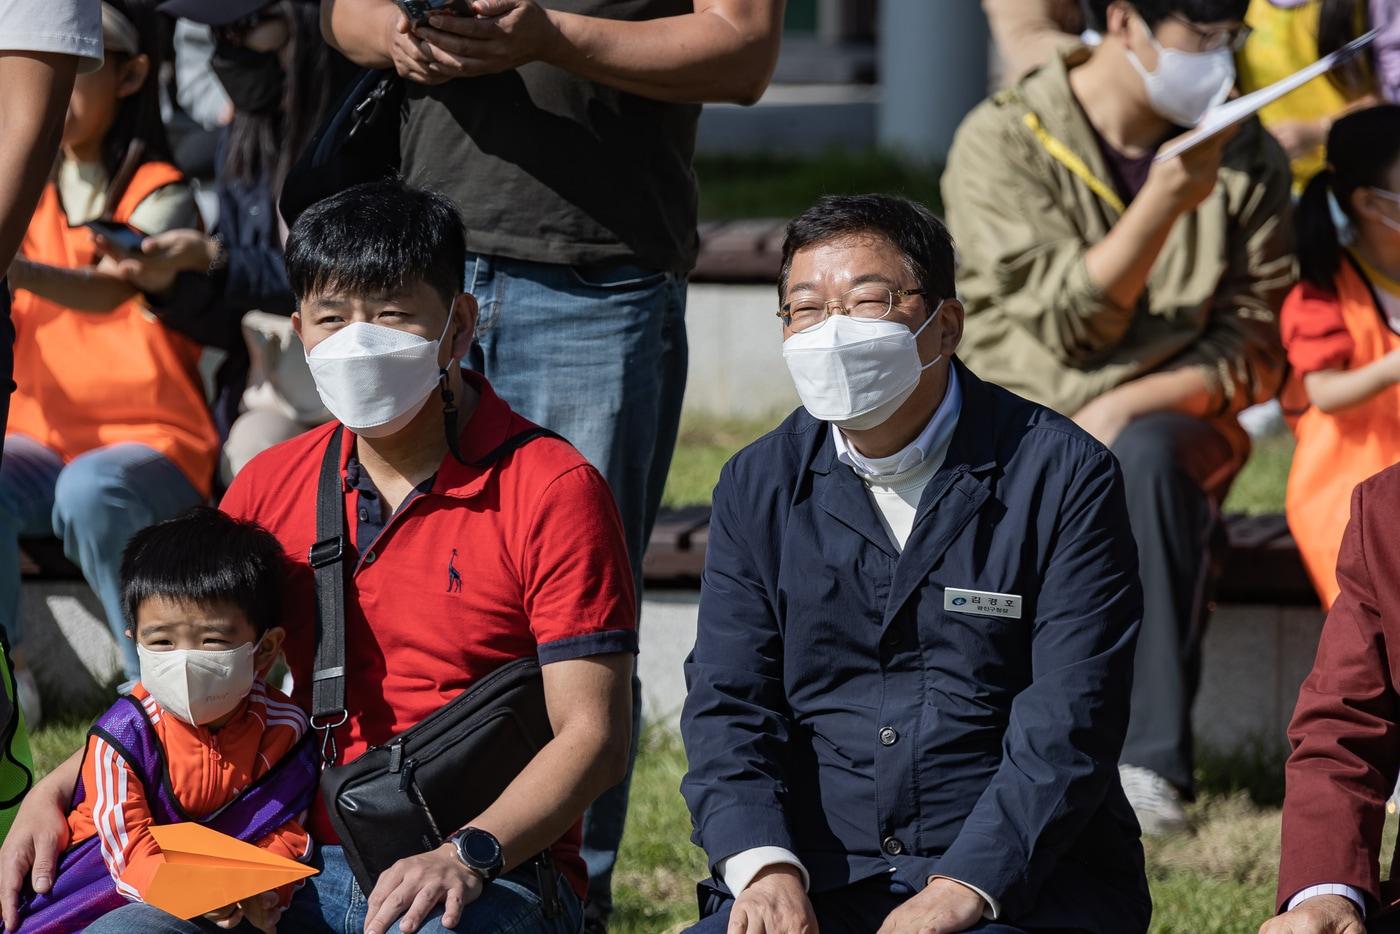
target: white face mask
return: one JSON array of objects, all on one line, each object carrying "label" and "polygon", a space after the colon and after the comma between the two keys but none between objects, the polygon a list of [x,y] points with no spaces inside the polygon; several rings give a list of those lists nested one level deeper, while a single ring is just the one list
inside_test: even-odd
[{"label": "white face mask", "polygon": [[1233,53],[1229,47],[1194,53],[1164,47],[1157,40],[1144,20],[1139,15],[1138,20],[1157,53],[1158,63],[1156,72],[1148,72],[1132,49],[1126,49],[1130,63],[1143,79],[1151,107],[1163,118],[1181,126],[1195,127],[1210,109],[1224,101],[1234,86],[1236,75]]},{"label": "white face mask", "polygon": [[[1369,189],[1375,194],[1385,199],[1400,207],[1400,193],[1396,193],[1386,190],[1373,187]],[[1383,224],[1400,233],[1400,221],[1390,217],[1388,215],[1382,214],[1380,219]]]},{"label": "white face mask", "polygon": [[438,362],[440,346],[453,320],[450,314],[441,336],[433,341],[400,329],[361,322],[351,323],[316,345],[305,357],[320,397],[327,410],[351,432],[369,438],[385,437],[402,429],[416,416],[439,383],[442,372]]},{"label": "white face mask", "polygon": [[940,361],[941,354],[925,365],[920,362],[916,339],[941,310],[942,301],[916,332],[896,321],[860,319],[845,315],[832,315],[819,325],[792,335],[783,343],[783,355],[802,403],[812,416],[847,430],[867,430],[885,422],[908,398],[918,385],[922,371]]},{"label": "white face mask", "polygon": [[190,650],[153,651],[137,645],[141,683],[162,708],[181,720],[196,726],[207,724],[231,712],[248,696],[255,678],[254,660],[256,649],[251,642],[233,649],[222,651]]}]

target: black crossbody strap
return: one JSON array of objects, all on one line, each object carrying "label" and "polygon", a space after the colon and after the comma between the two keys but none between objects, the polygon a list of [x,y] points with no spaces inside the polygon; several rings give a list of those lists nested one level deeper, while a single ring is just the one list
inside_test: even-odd
[{"label": "black crossbody strap", "polygon": [[340,467],[344,428],[337,426],[330,439],[320,467],[317,490],[316,539],[309,551],[308,562],[314,573],[316,588],[318,639],[312,676],[312,727],[322,732],[321,754],[325,765],[333,765],[339,755],[333,732],[347,721],[348,713],[345,707],[345,558],[347,541]]},{"label": "black crossbody strap", "polygon": [[[340,471],[344,428],[337,426],[330,439],[320,467],[317,490],[316,541],[309,549],[308,562],[314,573],[316,588],[318,638],[312,677],[312,708],[311,725],[322,733],[321,754],[326,766],[334,765],[339,754],[333,732],[348,721],[345,697],[345,558],[349,545],[344,514],[343,487]],[[503,443],[472,465],[486,468],[538,437],[560,438],[557,434],[542,427],[533,427],[508,438]]]}]

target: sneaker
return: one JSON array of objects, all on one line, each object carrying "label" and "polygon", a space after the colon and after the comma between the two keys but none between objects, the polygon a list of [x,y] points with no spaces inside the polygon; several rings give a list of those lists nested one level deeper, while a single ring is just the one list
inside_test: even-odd
[{"label": "sneaker", "polygon": [[1120,764],[1119,771],[1123,790],[1139,821],[1143,834],[1153,836],[1184,832],[1190,828],[1179,791],[1163,777],[1145,768]]},{"label": "sneaker", "polygon": [[16,668],[13,673],[17,700],[22,713],[27,730],[32,733],[42,724],[42,710],[39,692],[33,674],[26,668]]}]

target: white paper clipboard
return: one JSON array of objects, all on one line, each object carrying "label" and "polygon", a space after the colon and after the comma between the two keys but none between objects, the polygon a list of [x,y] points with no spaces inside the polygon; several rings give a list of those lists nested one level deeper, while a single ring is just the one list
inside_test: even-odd
[{"label": "white paper clipboard", "polygon": [[1381,31],[1377,27],[1332,53],[1269,86],[1221,104],[1209,111],[1198,126],[1176,138],[1163,147],[1154,160],[1160,162],[1173,158],[1246,119],[1264,107],[1330,70],[1357,54],[1373,41]]}]

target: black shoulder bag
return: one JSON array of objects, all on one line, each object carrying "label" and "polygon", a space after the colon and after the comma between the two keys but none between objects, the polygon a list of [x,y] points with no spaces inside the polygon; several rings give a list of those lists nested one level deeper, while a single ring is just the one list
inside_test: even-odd
[{"label": "black shoulder bag", "polygon": [[[335,765],[338,753],[333,732],[349,720],[345,699],[345,559],[355,551],[346,534],[340,468],[343,428],[335,429],[321,464],[317,496],[317,539],[308,556],[316,578],[319,632],[313,675],[313,727],[322,732],[322,757],[326,767],[320,781],[321,795],[357,882],[368,895],[380,874],[400,859],[433,850],[494,802],[552,737],[539,665],[534,657],[507,663],[466,690],[420,723],[343,765]],[[472,466],[487,466],[536,438],[555,434],[537,427],[515,436]],[[546,850],[535,862],[547,911],[555,899],[554,871]]]}]

